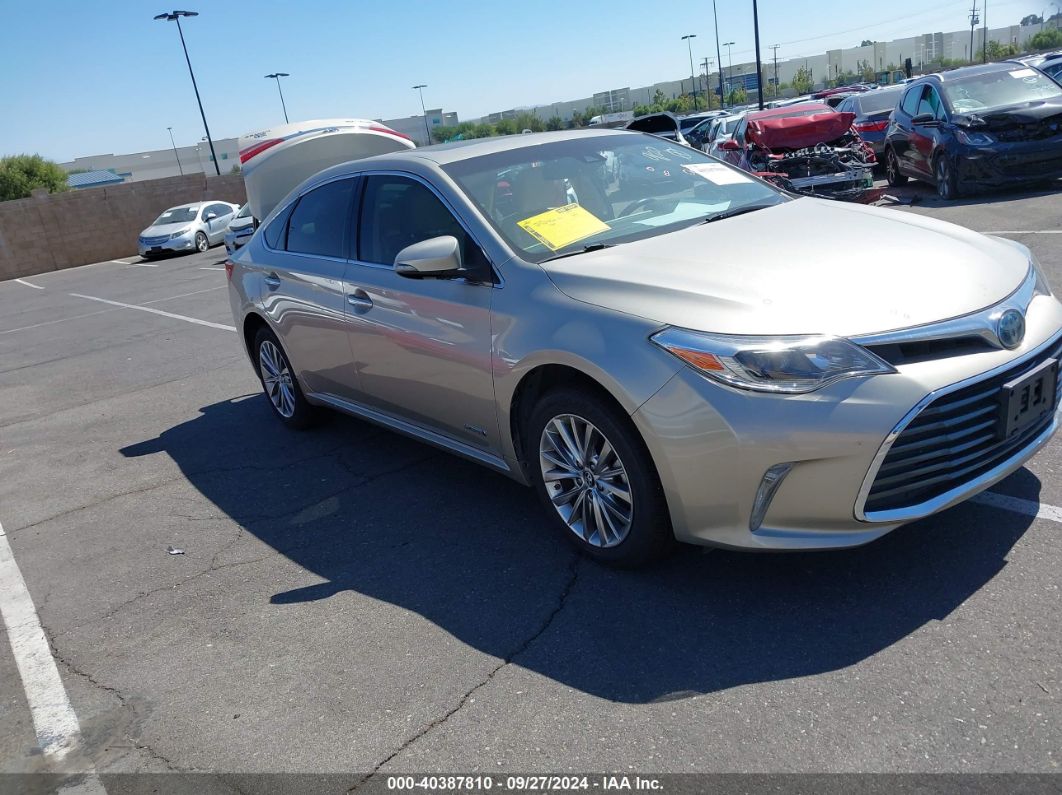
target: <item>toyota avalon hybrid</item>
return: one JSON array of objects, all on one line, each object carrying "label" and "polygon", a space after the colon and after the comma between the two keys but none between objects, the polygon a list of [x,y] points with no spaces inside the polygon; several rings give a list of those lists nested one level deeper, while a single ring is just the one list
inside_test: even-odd
[{"label": "toyota avalon hybrid", "polygon": [[[234,320],[277,419],[289,428],[305,428],[322,408],[336,409],[428,442],[535,487],[549,522],[589,555],[620,566],[642,564],[678,541],[759,550],[825,549],[857,546],[976,494],[1023,465],[1056,432],[1062,311],[1027,247],[925,217],[786,194],[701,152],[639,132],[583,130],[461,142],[352,161],[316,174],[282,199],[227,267]],[[822,246],[815,229],[844,229],[867,255],[853,262],[850,245]],[[645,174],[619,192],[611,162],[637,162]]]}]

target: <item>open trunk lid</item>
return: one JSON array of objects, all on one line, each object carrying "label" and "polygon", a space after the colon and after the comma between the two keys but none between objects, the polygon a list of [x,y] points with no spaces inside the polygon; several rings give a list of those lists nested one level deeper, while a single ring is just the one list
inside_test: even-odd
[{"label": "open trunk lid", "polygon": [[412,140],[380,123],[364,119],[325,119],[291,123],[240,137],[238,144],[242,171],[252,215],[261,222],[286,195],[303,181],[326,168],[345,162],[416,147]]}]

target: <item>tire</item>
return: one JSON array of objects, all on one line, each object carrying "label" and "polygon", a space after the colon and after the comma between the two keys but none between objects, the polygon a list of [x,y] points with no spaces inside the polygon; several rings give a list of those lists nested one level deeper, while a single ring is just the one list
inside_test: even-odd
[{"label": "tire", "polygon": [[300,430],[310,427],[317,418],[317,410],[307,402],[295,376],[289,360],[275,334],[267,327],[262,327],[256,334],[254,342],[254,361],[263,389],[275,416],[285,425],[291,429]]},{"label": "tire", "polygon": [[934,161],[933,170],[938,198],[945,201],[958,199],[961,195],[957,183],[955,173],[946,156],[941,153]]},{"label": "tire", "polygon": [[202,232],[197,232],[195,236],[195,246],[197,251],[201,253],[208,251],[209,247],[209,241],[206,235]]},{"label": "tire", "polygon": [[901,173],[898,160],[892,148],[888,147],[886,150],[886,161],[885,166],[886,178],[889,185],[893,187],[897,187],[905,185],[908,181],[908,177]]},{"label": "tire", "polygon": [[[605,564],[627,568],[639,567],[660,558],[675,545],[665,497],[649,452],[629,418],[590,392],[569,388],[548,392],[534,407],[526,429],[527,454],[532,482],[554,527],[585,554]],[[592,456],[588,459],[581,455],[588,447]],[[583,444],[574,440],[573,432],[581,437]]]}]

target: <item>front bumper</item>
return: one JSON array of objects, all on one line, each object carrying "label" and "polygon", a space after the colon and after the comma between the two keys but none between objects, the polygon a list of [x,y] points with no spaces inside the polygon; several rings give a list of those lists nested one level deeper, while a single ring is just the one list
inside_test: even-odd
[{"label": "front bumper", "polygon": [[157,256],[161,254],[195,250],[195,235],[191,234],[159,242],[151,240],[138,239],[138,251],[141,257]]},{"label": "front bumper", "polygon": [[[675,535],[680,541],[744,549],[779,550],[843,548],[868,543],[906,522],[941,511],[981,491],[1017,469],[1047,442],[1058,426],[1058,414],[1047,430],[999,467],[968,482],[945,498],[909,511],[880,518],[862,516],[862,500],[884,444],[915,407],[939,391],[1026,358],[1057,338],[1062,325],[1062,304],[1049,296],[1039,296],[1028,306],[1026,339],[1016,351],[994,350],[899,366],[896,374],[838,381],[811,394],[780,396],[729,389],[686,367],[632,415],[653,456],[666,494]],[[766,506],[762,505],[766,474],[779,465],[791,464]]]},{"label": "front bumper", "polygon": [[1041,141],[1017,143],[1002,143],[982,148],[962,147],[956,157],[957,179],[960,186],[993,188],[1027,184],[1062,178],[1062,135]]}]

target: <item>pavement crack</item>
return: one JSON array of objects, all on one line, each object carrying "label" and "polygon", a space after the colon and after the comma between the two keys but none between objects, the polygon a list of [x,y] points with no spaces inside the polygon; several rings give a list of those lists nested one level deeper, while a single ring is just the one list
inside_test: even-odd
[{"label": "pavement crack", "polygon": [[425,736],[444,724],[468,704],[476,692],[490,683],[498,673],[511,664],[545,634],[565,607],[569,597],[578,579],[583,558],[575,553],[569,566],[568,576],[553,608],[534,631],[514,649],[480,681],[467,691],[455,706],[423,727],[380,762],[366,775],[347,791],[349,795],[370,780],[386,765]]}]

